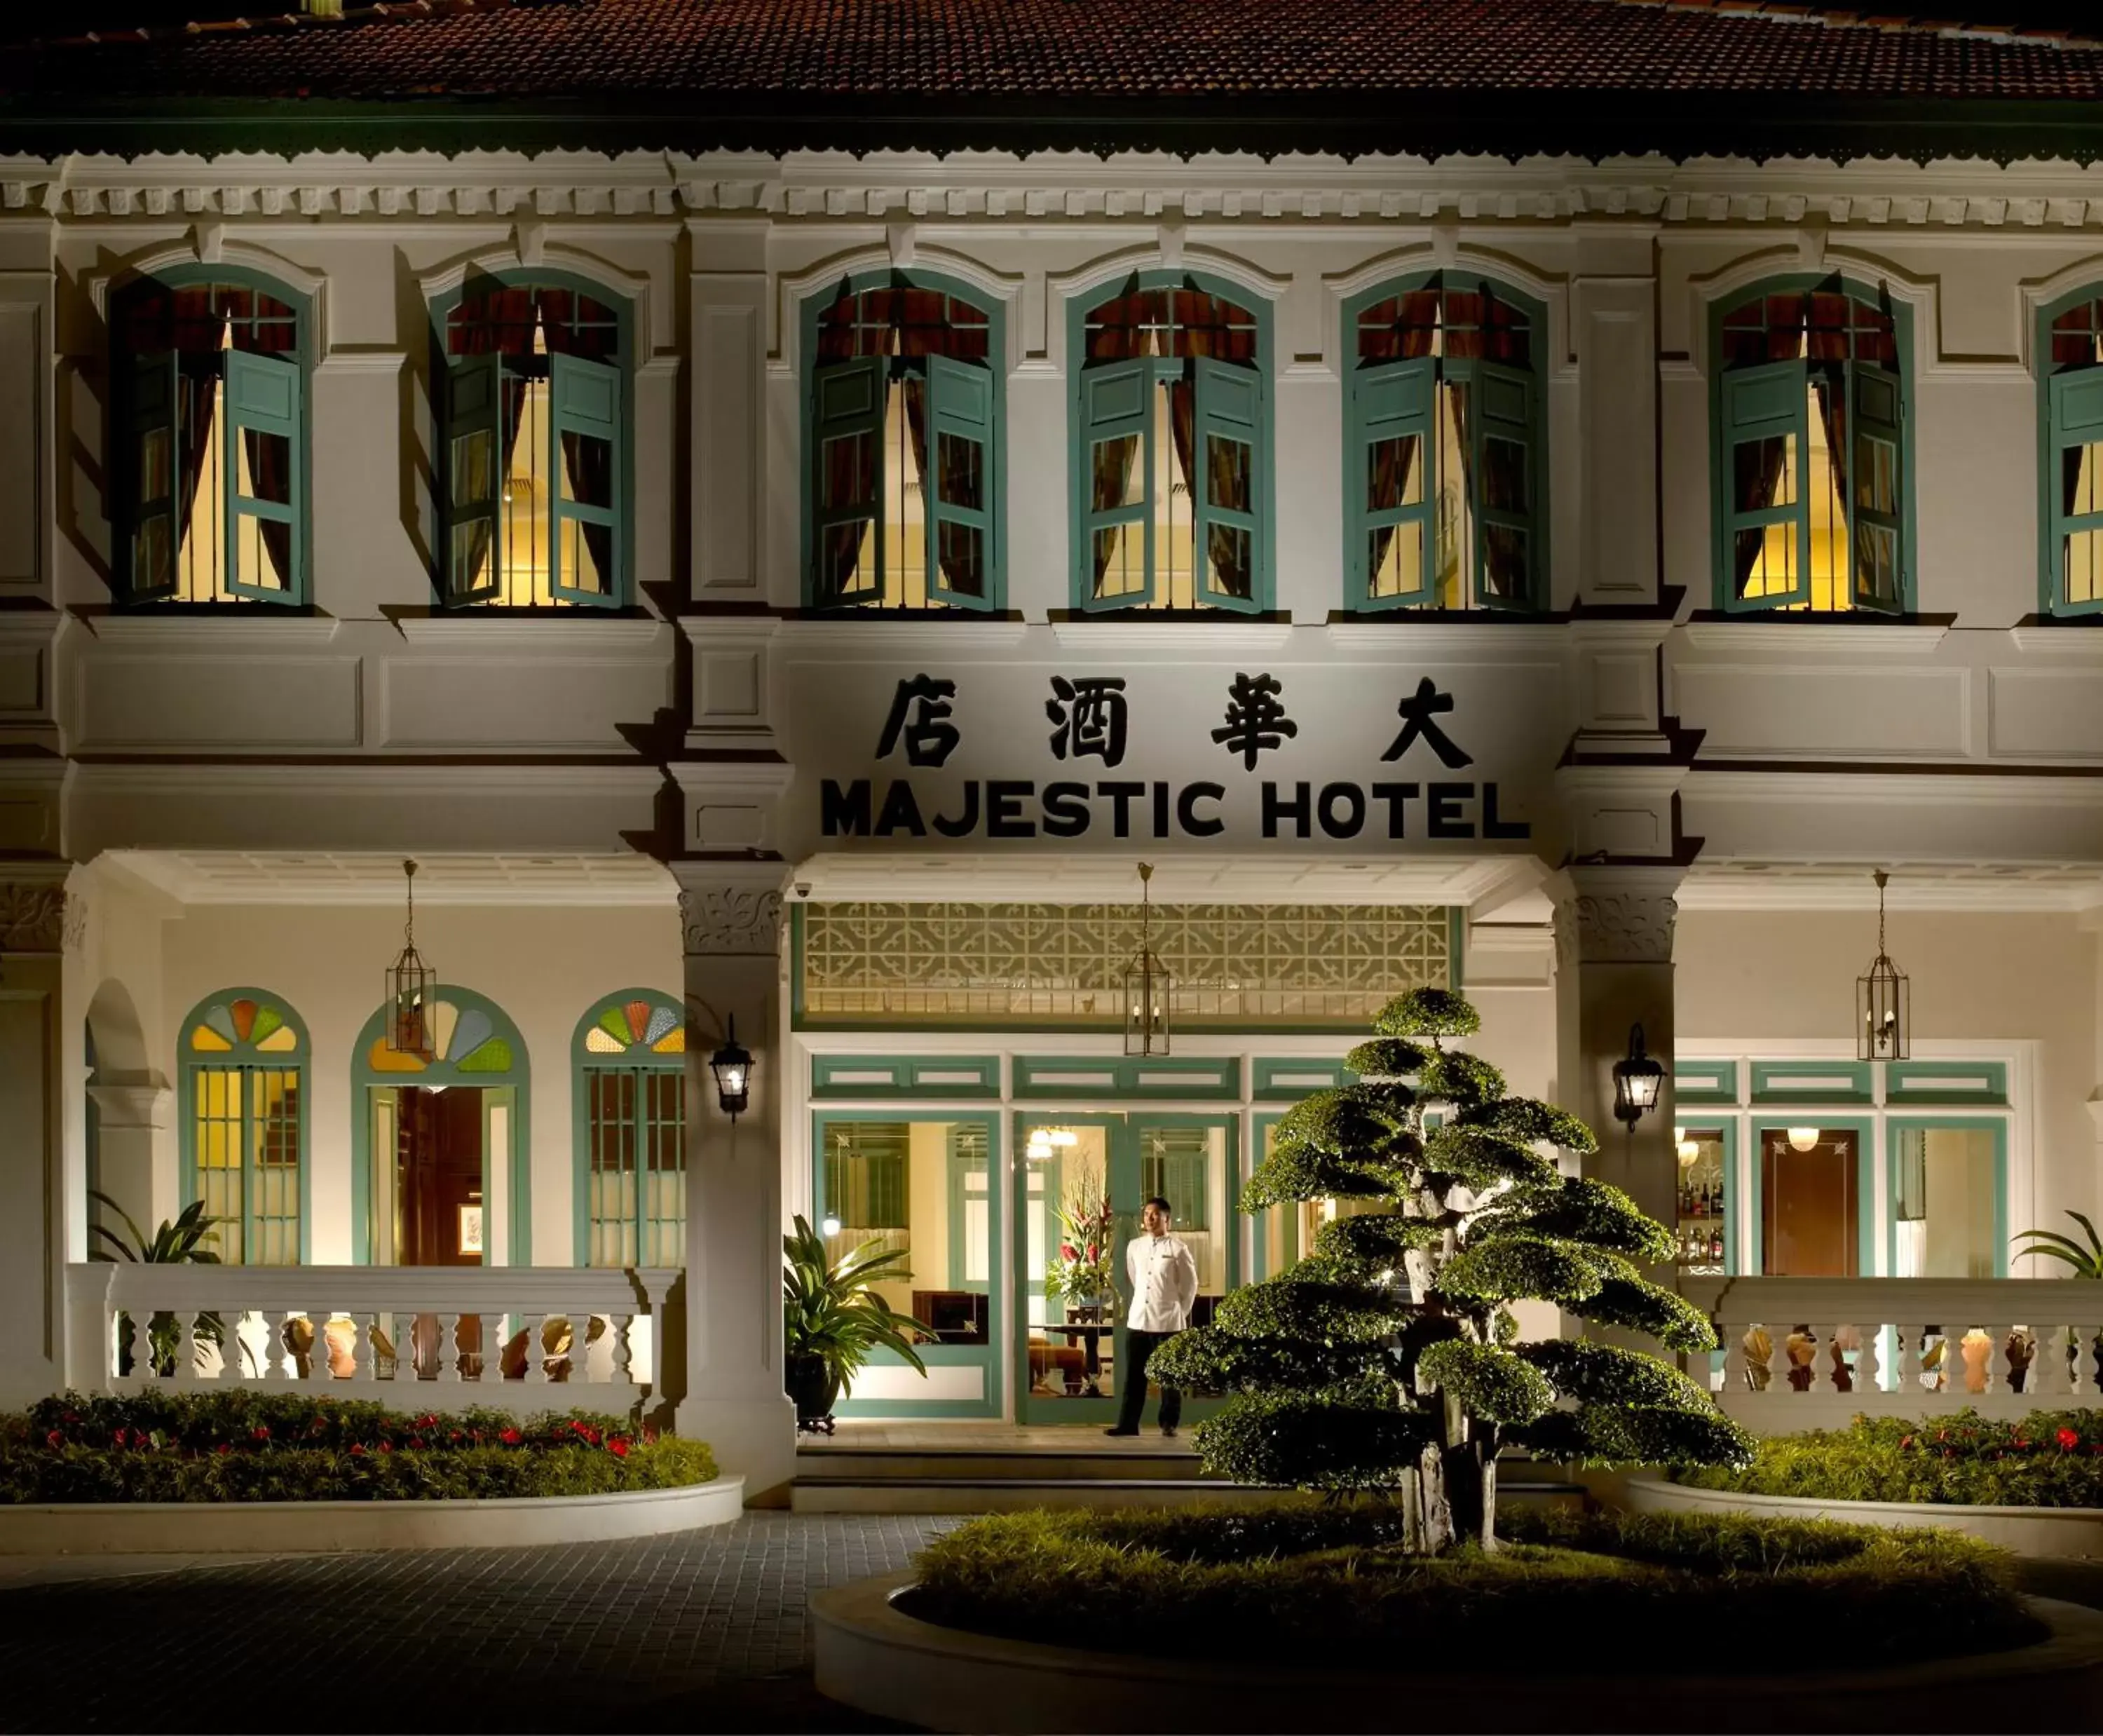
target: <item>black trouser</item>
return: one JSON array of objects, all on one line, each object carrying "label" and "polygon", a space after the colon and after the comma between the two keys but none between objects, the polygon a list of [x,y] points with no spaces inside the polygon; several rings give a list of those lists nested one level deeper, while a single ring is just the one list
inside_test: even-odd
[{"label": "black trouser", "polygon": [[[1117,1427],[1134,1432],[1139,1428],[1147,1390],[1145,1367],[1154,1351],[1177,1334],[1172,1333],[1155,1333],[1132,1329],[1127,1333],[1129,1368],[1118,1369],[1118,1379],[1122,1389]],[[1176,1388],[1162,1387],[1158,1420],[1164,1429],[1176,1427],[1180,1420],[1182,1394]]]}]

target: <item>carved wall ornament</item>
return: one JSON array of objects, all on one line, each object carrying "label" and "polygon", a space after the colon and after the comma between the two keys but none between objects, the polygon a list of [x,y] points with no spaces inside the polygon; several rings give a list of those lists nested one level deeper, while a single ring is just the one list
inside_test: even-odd
[{"label": "carved wall ornament", "polygon": [[1563,954],[1565,928],[1575,925],[1577,960],[1581,963],[1671,963],[1678,902],[1673,897],[1661,893],[1618,892],[1579,895],[1567,905],[1575,923],[1567,923],[1558,910],[1558,958]]},{"label": "carved wall ornament", "polygon": [[88,901],[83,894],[73,892],[66,894],[64,899],[65,910],[63,934],[63,948],[69,955],[78,956],[85,947],[89,920]]},{"label": "carved wall ornament", "polygon": [[0,953],[57,953],[66,941],[68,898],[61,884],[47,882],[0,882]]},{"label": "carved wall ornament", "polygon": [[728,886],[681,888],[679,900],[685,954],[690,956],[714,955],[773,956],[778,950],[783,900],[778,886]]}]

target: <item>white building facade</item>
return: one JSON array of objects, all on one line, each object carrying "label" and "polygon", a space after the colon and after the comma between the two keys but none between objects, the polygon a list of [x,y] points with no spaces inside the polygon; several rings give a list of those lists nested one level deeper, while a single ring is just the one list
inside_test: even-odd
[{"label": "white building facade", "polygon": [[[146,1228],[203,1199],[232,1264],[318,1268],[299,1302],[356,1313],[354,1267],[633,1271],[656,1340],[627,1375],[762,1487],[791,1468],[775,1269],[791,1217],[909,1252],[894,1301],[938,1331],[929,1378],[873,1369],[842,1413],[1088,1420],[1109,1409],[1116,1335],[1044,1290],[1069,1195],[1171,1193],[1212,1295],[1283,1267],[1308,1227],[1232,1210],[1276,1115],[1338,1069],[1374,1007],[1410,986],[1457,986],[1483,1011],[1481,1053],[1605,1130],[1597,1168],[1681,1229],[1689,1273],[1978,1280],[2028,1275],[2009,1239],[2096,1208],[2103,1013],[2103,436],[2083,400],[2103,352],[2103,182],[2070,161],[1858,161],[976,152],[202,149],[20,151],[0,161],[0,1269],[11,1306],[0,1401],[110,1376],[88,1274],[100,1191]],[[389,1048],[382,975],[401,945],[404,858],[418,861],[416,938],[439,982],[428,1057]],[[1891,872],[1886,946],[1911,978],[1905,1058],[1858,1058],[1855,982],[1878,948],[1874,868]],[[1126,1053],[1143,860],[1172,1033],[1167,1058]],[[1612,1071],[1637,1027],[1672,1079],[1657,1113],[1616,1126]],[[757,1058],[749,1109],[726,1116],[705,1065],[731,1024]],[[386,1308],[473,1311],[456,1274],[392,1281]],[[570,1292],[487,1291],[523,1335]],[[466,1368],[419,1343],[432,1391]]]}]

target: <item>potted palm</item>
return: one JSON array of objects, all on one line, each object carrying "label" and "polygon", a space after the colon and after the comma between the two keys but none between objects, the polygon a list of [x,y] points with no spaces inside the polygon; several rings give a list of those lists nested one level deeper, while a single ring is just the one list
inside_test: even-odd
[{"label": "potted palm", "polygon": [[[150,1238],[112,1197],[91,1188],[87,1197],[118,1217],[131,1236],[130,1241],[99,1222],[91,1226],[91,1233],[110,1244],[91,1251],[89,1258],[95,1262],[161,1264],[220,1264],[221,1257],[214,1249],[217,1227],[224,1220],[207,1215],[202,1200],[192,1202],[173,1220],[164,1220]],[[163,1311],[150,1317],[148,1333],[149,1354],[156,1376],[165,1378],[173,1375],[181,1333],[176,1315]],[[207,1311],[195,1317],[193,1338],[200,1350],[206,1343],[225,1351],[225,1323],[220,1314]],[[134,1329],[129,1315],[120,1311],[117,1322],[120,1375],[132,1372]]]},{"label": "potted palm", "polygon": [[931,1336],[915,1320],[893,1309],[871,1289],[876,1282],[909,1280],[905,1253],[870,1240],[834,1262],[829,1257],[825,1240],[798,1214],[792,1234],[783,1238],[785,1259],[784,1281],[785,1387],[796,1404],[798,1430],[832,1431],[832,1409],[841,1391],[878,1349],[891,1350],[924,1378],[927,1368],[914,1347],[917,1338]]}]

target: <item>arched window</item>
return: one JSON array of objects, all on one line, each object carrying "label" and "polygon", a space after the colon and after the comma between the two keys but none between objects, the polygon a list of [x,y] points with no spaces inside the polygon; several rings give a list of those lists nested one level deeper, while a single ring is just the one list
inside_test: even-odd
[{"label": "arched window", "polygon": [[441,326],[445,383],[442,434],[445,517],[441,590],[447,603],[515,608],[568,606],[620,607],[625,599],[629,501],[629,307],[625,300],[580,279],[472,274],[456,299],[433,311]]},{"label": "arched window", "polygon": [[1714,329],[1714,510],[1720,607],[1731,612],[1777,610],[1905,612],[1911,597],[1909,319],[1885,294],[1831,277],[1769,281],[1719,309]]},{"label": "arched window", "polygon": [[2103,290],[2091,287],[2047,306],[2039,315],[2036,352],[2040,362],[2041,606],[2052,614],[2077,615],[2103,612]]},{"label": "arched window", "polygon": [[806,598],[812,608],[997,609],[1001,599],[1000,516],[1001,348],[998,314],[945,279],[895,271],[880,278],[845,278],[831,295],[806,304],[812,377],[806,410],[806,448],[811,465]]},{"label": "arched window", "polygon": [[127,602],[186,604],[300,603],[306,600],[308,456],[305,379],[310,356],[307,300],[271,280],[221,268],[174,268],[127,287],[113,307],[113,488],[118,541],[113,559]]},{"label": "arched window", "polygon": [[1083,610],[1210,608],[1256,613],[1269,607],[1269,309],[1221,284],[1180,274],[1136,274],[1113,295],[1078,300],[1073,310],[1075,604]]},{"label": "arched window", "polygon": [[1545,334],[1544,313],[1538,305],[1474,274],[1449,270],[1381,286],[1348,302],[1345,466],[1349,599],[1355,609],[1539,609],[1545,599],[1545,456],[1536,369]]},{"label": "arched window", "polygon": [[579,1025],[574,1046],[577,1136],[576,1249],[580,1265],[616,1267],[679,1266],[686,1262],[685,1075],[686,1027],[681,1003],[656,990],[631,990],[607,997],[589,1010]]},{"label": "arched window", "polygon": [[305,1026],[284,1003],[260,990],[234,988],[206,999],[185,1020],[180,1040],[184,1204],[202,1200],[207,1214],[220,1220],[213,1248],[225,1264],[296,1265],[306,1258],[309,1216],[306,1176],[305,1078],[309,1052]]}]

